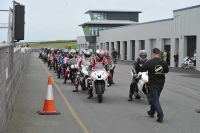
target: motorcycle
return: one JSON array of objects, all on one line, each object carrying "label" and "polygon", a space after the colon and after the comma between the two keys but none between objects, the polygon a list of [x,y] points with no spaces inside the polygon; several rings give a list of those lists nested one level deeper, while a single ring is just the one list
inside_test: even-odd
[{"label": "motorcycle", "polygon": [[[138,81],[133,90],[133,94],[135,98],[135,99],[146,98],[147,98],[148,103],[151,104],[151,100],[152,102],[151,97],[149,92],[148,79],[148,72],[140,72],[136,75],[135,76],[136,76]],[[131,75],[134,76],[134,68],[131,70]]]},{"label": "motorcycle", "polygon": [[94,88],[95,91],[98,97],[98,102],[101,103],[102,103],[102,97],[104,93],[105,89],[105,85],[107,82],[109,75],[106,71],[104,67],[101,63],[97,63],[94,68],[94,69],[91,73],[90,75],[91,79],[92,85],[90,85],[90,87]]},{"label": "motorcycle", "polygon": [[89,61],[85,62],[83,61],[82,65],[81,66],[80,81],[80,83],[82,90],[87,90],[89,86],[89,82],[87,82],[91,80],[91,79],[88,75],[88,67],[90,64],[90,62]]},{"label": "motorcycle", "polygon": [[193,69],[194,65],[194,61],[193,63],[194,58],[193,57],[191,58],[187,56],[183,59],[183,61],[181,67],[184,69]]},{"label": "motorcycle", "polygon": [[78,71],[77,60],[74,58],[71,59],[70,58],[67,64],[67,66],[68,64],[67,69],[65,73],[65,77],[66,79],[70,79],[71,81],[71,83],[75,83],[75,79]]}]

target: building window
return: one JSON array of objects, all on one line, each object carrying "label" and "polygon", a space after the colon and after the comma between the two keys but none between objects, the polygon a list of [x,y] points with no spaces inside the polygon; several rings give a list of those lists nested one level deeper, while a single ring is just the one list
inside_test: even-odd
[{"label": "building window", "polygon": [[99,35],[99,31],[102,30],[108,29],[113,27],[89,27],[90,33],[90,35],[94,36],[98,36]]},{"label": "building window", "polygon": [[107,14],[105,13],[93,13],[93,18],[96,19],[107,19]]}]

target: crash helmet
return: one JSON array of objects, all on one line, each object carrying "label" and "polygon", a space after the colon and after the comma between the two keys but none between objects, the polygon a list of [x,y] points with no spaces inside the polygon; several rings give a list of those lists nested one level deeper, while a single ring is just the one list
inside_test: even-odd
[{"label": "crash helmet", "polygon": [[96,55],[99,59],[103,59],[104,57],[104,51],[101,49],[97,49],[96,51]]},{"label": "crash helmet", "polygon": [[91,56],[91,52],[88,50],[84,52],[84,57],[88,58],[89,57]]},{"label": "crash helmet", "polygon": [[104,50],[104,54],[106,58],[107,57],[109,56],[109,51],[108,50]]},{"label": "crash helmet", "polygon": [[140,50],[139,55],[140,60],[144,61],[145,59],[146,61],[147,56],[147,52],[144,50]]}]

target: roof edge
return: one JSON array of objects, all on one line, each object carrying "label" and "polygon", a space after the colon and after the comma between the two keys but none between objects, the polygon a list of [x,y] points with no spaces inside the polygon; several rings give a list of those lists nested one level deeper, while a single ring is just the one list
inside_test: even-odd
[{"label": "roof edge", "polygon": [[88,14],[92,12],[121,12],[124,13],[122,12],[127,13],[142,13],[142,11],[125,11],[124,9],[124,11],[110,10],[87,10],[89,11],[85,12],[85,14]]},{"label": "roof edge", "polygon": [[140,23],[131,24],[123,26],[115,27],[107,29],[102,29],[104,30],[108,30],[112,29],[125,27],[134,26],[146,24],[160,22],[165,21],[174,20],[174,18],[169,18],[167,19],[157,20],[148,22]]},{"label": "roof edge", "polygon": [[200,5],[195,5],[197,6],[194,6],[183,8],[175,10],[173,10],[173,12],[184,11],[182,10],[187,10],[200,7]]}]

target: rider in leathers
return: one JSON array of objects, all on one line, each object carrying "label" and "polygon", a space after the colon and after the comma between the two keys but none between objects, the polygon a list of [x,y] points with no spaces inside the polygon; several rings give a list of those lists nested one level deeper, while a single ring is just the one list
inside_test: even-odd
[{"label": "rider in leathers", "polygon": [[[98,49],[96,52],[96,56],[91,59],[90,64],[88,67],[88,71],[89,75],[91,74],[92,70],[92,68],[94,68],[96,63],[102,63],[102,64],[107,72],[110,74],[108,61],[104,58],[104,51],[102,49]],[[91,87],[89,87],[88,91],[89,97],[88,95],[87,99],[91,99],[93,96],[93,88]],[[109,84],[106,85],[109,86]]]},{"label": "rider in leathers", "polygon": [[67,78],[70,78],[66,76],[70,73],[69,69],[68,71],[67,68],[69,65],[68,66],[68,61],[73,58],[76,58],[74,51],[70,52],[67,56],[68,57],[63,59],[67,60],[65,62],[65,69],[64,74],[65,72],[64,76],[65,74],[64,78],[65,76],[63,84],[66,84]]},{"label": "rider in leathers", "polygon": [[139,59],[138,57],[134,63],[132,71],[133,71],[133,76],[132,83],[130,85],[129,97],[128,101],[132,101],[132,96],[134,91],[135,85],[137,85],[138,80],[137,79],[137,74],[139,73],[140,67],[146,63],[147,59],[147,52],[145,50],[141,50],[139,53]]},{"label": "rider in leathers", "polygon": [[75,87],[75,89],[71,92],[78,92],[78,87],[80,83],[80,78],[81,64],[85,62],[90,62],[91,60],[91,52],[89,50],[85,50],[82,57],[79,58],[78,63],[78,71],[75,81],[75,85],[74,83]]}]

